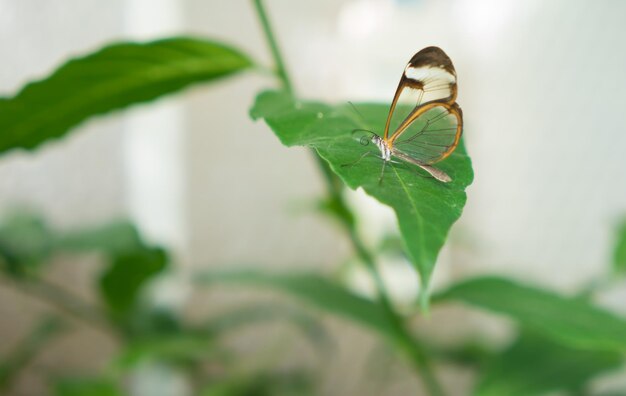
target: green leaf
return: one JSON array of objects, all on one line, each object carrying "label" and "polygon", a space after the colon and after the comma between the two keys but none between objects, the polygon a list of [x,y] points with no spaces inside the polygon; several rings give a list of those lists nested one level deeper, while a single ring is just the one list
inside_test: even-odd
[{"label": "green leaf", "polygon": [[179,37],[144,43],[123,43],[107,46],[98,51],[83,57],[70,60],[44,79],[27,85],[13,97],[0,100],[0,153],[15,148],[34,148],[46,140],[60,136],[89,117],[125,107],[132,104],[152,100],[160,96],[177,91],[192,84],[214,80],[251,67],[252,63],[247,57],[235,49],[216,42],[191,38]]},{"label": "green leaf", "polygon": [[123,394],[115,383],[106,379],[94,378],[74,378],[59,380],[55,385],[55,396],[122,396]]},{"label": "green leaf", "polygon": [[146,282],[165,269],[168,261],[167,254],[160,248],[146,248],[130,252],[122,253],[113,259],[110,266],[105,270],[100,279],[100,291],[111,313],[116,320],[126,320],[138,305],[138,299],[143,286]]},{"label": "green leaf", "polygon": [[564,297],[546,290],[517,283],[506,279],[494,277],[483,277],[462,282],[433,297],[433,301],[450,300],[458,300],[511,317],[521,325],[563,344],[576,348],[596,350],[611,350],[626,351],[626,320],[620,318],[607,311],[594,306],[582,299]]},{"label": "green leaf", "polygon": [[475,396],[525,396],[542,395],[549,392],[581,389],[593,377],[605,371],[617,368],[621,365],[622,360],[619,354],[603,351],[588,351],[569,348],[529,334],[524,334],[506,350],[491,362],[488,369],[484,372],[475,392]]},{"label": "green leaf", "polygon": [[613,269],[615,273],[626,274],[626,218],[620,225],[617,231],[616,240],[613,256]]},{"label": "green leaf", "polygon": [[329,163],[331,168],[352,190],[362,186],[366,193],[394,209],[408,255],[420,274],[423,290],[427,288],[439,252],[445,242],[450,228],[460,216],[466,201],[465,189],[473,180],[471,163],[462,143],[451,156],[437,165],[451,176],[453,181],[447,184],[416,174],[416,167],[403,164],[387,168],[382,184],[378,182],[382,164],[376,156],[368,156],[352,167],[344,166],[357,160],[366,151],[378,151],[372,144],[365,148],[351,133],[356,128],[371,129],[380,133],[384,127],[389,107],[385,104],[357,104],[356,106],[365,119],[361,122],[354,110],[348,105],[333,106],[318,102],[298,102],[284,92],[266,92],[259,95],[251,111],[251,116],[256,119],[263,118],[284,145],[291,146],[297,145],[313,147],[321,157]]},{"label": "green leaf", "polygon": [[254,285],[272,288],[289,294],[328,312],[345,317],[360,323],[394,340],[394,334],[390,327],[389,322],[381,306],[374,302],[356,295],[328,279],[315,274],[273,274],[252,270],[241,270],[226,272],[209,272],[201,274],[197,278],[199,282],[207,284],[217,283],[222,284],[239,284]]}]

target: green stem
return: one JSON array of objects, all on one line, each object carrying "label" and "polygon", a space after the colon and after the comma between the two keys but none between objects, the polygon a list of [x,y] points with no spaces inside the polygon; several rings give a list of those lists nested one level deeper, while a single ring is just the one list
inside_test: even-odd
[{"label": "green stem", "polygon": [[[317,153],[313,152],[317,164],[324,178],[330,200],[335,206],[337,217],[346,230],[357,255],[365,264],[375,282],[380,303],[392,326],[395,346],[406,354],[418,373],[420,374],[429,393],[434,396],[443,396],[444,393],[434,374],[426,353],[421,345],[407,330],[403,318],[395,312],[390,302],[386,288],[376,267],[374,257],[368,250],[356,231],[353,214],[343,198],[342,191],[343,185],[327,163]],[[283,60],[269,22],[262,0],[253,0],[255,7],[273,56],[276,73],[283,86],[289,93],[293,94],[292,84],[286,71]]]},{"label": "green stem", "polygon": [[345,224],[352,244],[359,258],[364,262],[374,281],[376,286],[379,301],[386,315],[394,333],[394,342],[397,348],[405,354],[422,379],[426,388],[431,395],[436,396],[443,396],[445,394],[435,375],[425,350],[420,341],[411,335],[406,328],[406,324],[402,317],[396,313],[390,301],[388,292],[371,253],[366,248],[356,232],[355,226],[351,225]]},{"label": "green stem", "polygon": [[274,35],[266,12],[262,0],[253,0],[254,5],[258,16],[261,22],[263,30],[274,60],[275,68],[276,73],[282,83],[285,90],[291,94],[293,94],[293,88],[285,67]]},{"label": "green stem", "polygon": [[[293,86],[286,70],[285,65],[268,17],[263,4],[263,0],[253,0],[256,12],[261,23],[266,40],[268,42],[272,55],[275,67],[275,73],[280,80],[285,90],[294,95]],[[325,161],[313,150],[311,150],[319,168],[324,176],[330,190],[339,194],[341,187],[341,183]]]}]

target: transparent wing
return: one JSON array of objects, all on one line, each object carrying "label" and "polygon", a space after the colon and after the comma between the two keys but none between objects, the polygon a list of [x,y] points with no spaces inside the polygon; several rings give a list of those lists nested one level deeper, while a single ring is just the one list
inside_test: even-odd
[{"label": "transparent wing", "polygon": [[405,120],[410,116],[412,112],[421,106],[435,102],[452,104],[456,98],[457,91],[455,70],[449,57],[439,47],[427,47],[414,55],[405,68],[394,97],[385,127],[384,138],[387,139],[390,131],[397,131]]},{"label": "transparent wing", "polygon": [[409,117],[398,132],[393,135],[389,142],[393,153],[402,158],[406,156],[424,165],[430,165],[442,160],[452,153],[458,144],[462,133],[462,111],[456,103],[451,104],[443,103],[432,103],[423,106]]}]

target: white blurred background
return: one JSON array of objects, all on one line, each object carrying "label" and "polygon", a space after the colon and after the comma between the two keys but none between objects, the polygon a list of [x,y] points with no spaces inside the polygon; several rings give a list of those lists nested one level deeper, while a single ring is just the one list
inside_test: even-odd
[{"label": "white blurred background", "polygon": [[[475,182],[468,190],[468,204],[434,275],[438,285],[476,273],[504,273],[566,291],[575,290],[603,272],[610,261],[612,234],[616,219],[626,212],[626,100],[625,1],[389,0],[323,0],[312,2],[265,0],[297,92],[302,96],[339,102],[365,100],[390,101],[405,63],[419,49],[434,44],[444,49],[456,65],[459,83],[459,102],[464,111],[466,144],[474,162]],[[284,149],[264,124],[251,122],[246,114],[257,91],[275,84],[271,79],[247,74],[124,112],[85,123],[64,140],[51,142],[31,153],[15,152],[0,158],[0,212],[21,204],[41,210],[59,227],[99,223],[112,218],[131,217],[152,240],[173,248],[183,265],[190,269],[229,263],[252,263],[275,268],[303,267],[330,270],[350,252],[344,237],[324,220],[312,214],[294,214],[293,208],[322,193],[322,182],[306,149]],[[191,34],[226,40],[268,65],[271,61],[250,1],[154,0],[63,0],[49,3],[36,0],[0,0],[0,93],[11,96],[25,81],[44,76],[69,56],[88,52],[110,41],[132,39],[146,40],[173,34]],[[11,292],[0,289],[0,337],[8,343],[27,329],[40,307]],[[50,351],[48,360],[79,367],[102,364],[114,346],[90,341],[98,335],[86,334]],[[325,394],[358,394],[358,375],[338,375],[329,381]],[[626,286],[606,297],[606,304],[626,314]],[[368,336],[340,326],[351,345],[368,342]],[[447,317],[439,322],[432,320],[428,325],[449,333],[456,322]],[[334,365],[343,371],[355,357],[345,351]],[[388,227],[385,215],[367,220],[370,227]],[[65,269],[64,275],[80,281],[87,275]],[[79,353],[75,359],[64,352],[68,347]],[[458,394],[463,395],[465,383],[461,378]]]}]

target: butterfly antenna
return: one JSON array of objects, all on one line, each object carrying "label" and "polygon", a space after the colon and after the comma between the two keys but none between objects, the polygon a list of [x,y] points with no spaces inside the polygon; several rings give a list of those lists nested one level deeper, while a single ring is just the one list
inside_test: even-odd
[{"label": "butterfly antenna", "polygon": [[360,128],[356,128],[352,130],[352,134],[356,133],[357,132],[367,132],[371,134],[375,135],[375,132],[372,131],[367,129]]},{"label": "butterfly antenna", "polygon": [[360,117],[361,121],[365,124],[367,124],[367,123],[364,116],[362,114],[353,103],[354,102],[348,101],[349,104],[357,115]]}]

